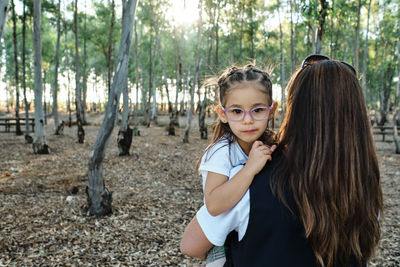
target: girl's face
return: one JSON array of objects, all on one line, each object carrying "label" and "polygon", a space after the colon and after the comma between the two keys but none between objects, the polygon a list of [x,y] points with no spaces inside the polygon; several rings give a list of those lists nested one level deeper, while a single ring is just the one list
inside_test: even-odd
[{"label": "girl's face", "polygon": [[[248,111],[254,108],[264,106],[269,107],[272,103],[272,101],[258,82],[243,82],[237,84],[229,90],[225,98],[225,104],[223,108],[227,109],[236,107]],[[252,144],[265,132],[268,123],[268,119],[264,120],[256,120],[252,118],[249,113],[246,113],[243,119],[239,121],[233,121],[229,120],[226,114],[221,107],[217,107],[217,110],[220,120],[226,124],[227,121],[233,133],[237,138],[239,144],[245,153],[249,154]],[[269,112],[269,118],[272,118],[275,108]]]}]

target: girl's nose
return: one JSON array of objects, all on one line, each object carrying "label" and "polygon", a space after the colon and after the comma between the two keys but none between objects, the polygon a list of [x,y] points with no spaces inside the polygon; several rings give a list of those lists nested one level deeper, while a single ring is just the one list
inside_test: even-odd
[{"label": "girl's nose", "polygon": [[251,112],[250,110],[249,112],[245,112],[243,120],[244,123],[253,123],[254,119],[253,121],[253,117],[252,117],[250,112]]}]

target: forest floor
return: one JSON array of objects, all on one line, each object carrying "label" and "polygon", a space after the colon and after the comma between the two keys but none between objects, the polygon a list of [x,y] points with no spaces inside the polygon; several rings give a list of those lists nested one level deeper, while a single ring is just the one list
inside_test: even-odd
[{"label": "forest floor", "polygon": [[[48,155],[34,155],[31,145],[26,144],[23,136],[16,136],[12,133],[0,133],[0,266],[201,266],[202,262],[182,255],[179,250],[179,242],[185,227],[202,203],[201,178],[195,171],[196,162],[209,141],[200,139],[195,116],[189,144],[182,143],[184,128],[177,129],[177,136],[168,136],[165,126],[167,118],[160,119],[160,126],[140,127],[141,136],[133,138],[130,156],[119,157],[116,138],[118,129],[115,128],[106,152],[103,174],[106,186],[113,194],[113,214],[102,218],[88,216],[83,209],[86,203],[85,189],[87,182],[88,159],[102,121],[102,116],[97,114],[89,114],[88,119],[91,125],[85,126],[86,135],[84,144],[77,144],[76,127],[65,127],[63,135],[55,136],[51,118],[47,127],[47,140],[52,153]],[[381,172],[384,197],[384,215],[382,219],[382,236],[377,253],[372,262],[371,266],[400,266],[400,156],[394,153],[393,143],[377,142],[377,150]],[[181,124],[185,124],[186,118],[180,117]],[[71,193],[75,187],[79,189],[76,194]]]}]

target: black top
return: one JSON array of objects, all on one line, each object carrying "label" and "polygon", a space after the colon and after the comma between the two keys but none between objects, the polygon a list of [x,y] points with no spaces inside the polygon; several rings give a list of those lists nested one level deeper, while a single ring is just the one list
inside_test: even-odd
[{"label": "black top", "polygon": [[[273,154],[273,160],[267,163],[263,169],[254,179],[250,187],[250,212],[248,226],[245,234],[242,240],[238,242],[237,232],[233,231],[228,237],[226,242],[227,250],[227,261],[224,266],[241,266],[250,267],[254,266],[283,267],[315,267],[320,266],[317,261],[313,251],[305,236],[304,228],[297,216],[292,214],[288,208],[271,192],[270,183],[270,179],[271,173],[276,165],[280,161],[282,154],[277,151]],[[287,194],[286,201],[296,215],[296,211],[293,199],[290,194]]]}]

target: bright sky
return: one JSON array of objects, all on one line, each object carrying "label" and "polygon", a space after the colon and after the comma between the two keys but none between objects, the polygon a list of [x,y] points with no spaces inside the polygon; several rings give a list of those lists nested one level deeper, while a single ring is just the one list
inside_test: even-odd
[{"label": "bright sky", "polygon": [[173,24],[177,25],[182,24],[187,24],[195,22],[198,18],[199,17],[198,4],[198,0],[173,0],[175,1],[171,1],[171,8],[169,8],[165,11],[166,19],[173,22]]}]

